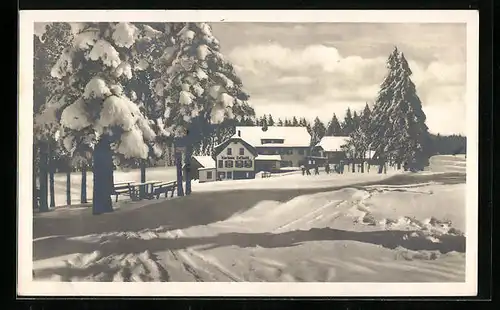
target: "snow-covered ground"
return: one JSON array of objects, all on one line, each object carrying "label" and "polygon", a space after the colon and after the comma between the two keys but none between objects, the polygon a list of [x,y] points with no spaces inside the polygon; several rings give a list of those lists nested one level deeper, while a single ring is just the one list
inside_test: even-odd
[{"label": "snow-covered ground", "polygon": [[[272,178],[267,178],[262,180],[267,187],[276,188],[314,187],[321,187],[330,186],[332,182],[341,182],[338,184],[343,184],[351,182],[358,179],[369,180],[377,180],[387,176],[378,174],[374,166],[369,173],[362,174],[356,173],[346,172],[342,175],[335,174],[336,178],[327,177],[322,169],[320,176],[302,176],[300,171],[284,172],[277,174],[273,174]],[[230,181],[206,183],[199,183],[193,180],[193,190],[200,191],[225,190],[230,189],[252,187],[262,187],[261,183],[254,180],[239,180],[237,181]],[[172,181],[176,179],[176,172],[175,167],[155,167],[146,169],[146,180]],[[54,178],[55,190],[55,200],[56,206],[66,206],[66,173],[57,173]],[[79,205],[81,192],[81,173],[76,172],[71,174],[71,199],[72,205]],[[132,169],[128,171],[121,171],[119,170],[114,172],[114,181],[117,182],[127,181],[140,182],[140,169]],[[93,172],[87,172],[87,197],[90,202],[92,198],[93,182]],[[281,177],[293,175],[293,178],[284,183],[279,182]],[[390,168],[387,172],[390,176],[397,172]],[[128,199],[126,196],[119,196],[119,200]],[[296,180],[301,182],[295,184]],[[309,180],[306,182],[302,181]]]},{"label": "snow-covered ground", "polygon": [[88,208],[66,209],[35,215],[33,252],[35,280],[76,281],[319,281],[378,282],[465,281],[465,175],[460,173],[438,173],[398,174],[391,172],[386,175],[352,173],[311,176],[296,174],[253,180],[193,184],[193,195],[181,198],[136,202],[119,201],[116,212],[93,217]]},{"label": "snow-covered ground", "polygon": [[[176,179],[176,172],[175,167],[155,167],[153,168],[148,168],[146,176],[147,181],[154,180],[168,181]],[[55,198],[56,206],[62,206],[66,205],[66,173],[56,173],[54,178]],[[80,204],[81,186],[81,172],[75,172],[71,174],[71,202],[75,205]],[[133,169],[128,171],[114,171],[114,181],[116,182],[129,181],[140,182],[140,169]],[[90,202],[92,198],[93,184],[93,172],[87,172],[87,197]],[[118,197],[121,199],[124,197]]]}]

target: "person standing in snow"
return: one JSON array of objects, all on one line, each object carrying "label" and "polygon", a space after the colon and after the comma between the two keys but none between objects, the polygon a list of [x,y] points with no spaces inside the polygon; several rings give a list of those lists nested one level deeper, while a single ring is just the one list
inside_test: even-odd
[{"label": "person standing in snow", "polygon": [[344,170],[344,162],[345,161],[341,160],[339,166],[340,175],[341,174],[343,174]]},{"label": "person standing in snow", "polygon": [[302,165],[300,166],[303,177],[305,174],[305,167],[306,166]]},{"label": "person standing in snow", "polygon": [[315,175],[319,175],[319,166],[317,165],[315,165],[314,170]]},{"label": "person standing in snow", "polygon": [[325,165],[325,170],[326,174],[329,174],[330,172],[330,164],[327,162]]}]

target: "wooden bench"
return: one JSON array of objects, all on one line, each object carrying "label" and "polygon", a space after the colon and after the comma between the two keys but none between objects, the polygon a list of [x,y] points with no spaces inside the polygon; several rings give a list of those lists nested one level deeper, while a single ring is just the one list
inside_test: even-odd
[{"label": "wooden bench", "polygon": [[121,195],[127,195],[131,197],[133,196],[131,188],[131,184],[134,182],[119,182],[115,184],[114,183],[113,193],[111,194],[115,196],[115,202],[119,201],[118,200],[118,196]]},{"label": "wooden bench", "polygon": [[170,197],[174,197],[174,193],[177,189],[177,181],[169,181],[167,182],[161,182],[154,185],[153,193],[156,197],[157,200],[163,192],[165,194],[165,198],[169,197],[168,196],[168,192],[172,192]]}]

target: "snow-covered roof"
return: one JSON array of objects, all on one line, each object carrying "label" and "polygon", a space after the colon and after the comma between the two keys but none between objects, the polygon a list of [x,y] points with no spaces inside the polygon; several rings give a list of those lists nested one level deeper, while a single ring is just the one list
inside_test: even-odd
[{"label": "snow-covered roof", "polygon": [[281,160],[281,156],[279,155],[265,155],[259,154],[255,159],[255,160],[270,161],[279,161]]},{"label": "snow-covered roof", "polygon": [[321,141],[316,145],[321,147],[325,152],[337,152],[342,151],[341,147],[347,143],[349,138],[350,137],[344,136],[326,136],[321,139]]},{"label": "snow-covered roof", "polygon": [[201,166],[204,166],[201,168],[215,168],[216,166],[215,162],[211,156],[193,156],[194,159],[199,162]]},{"label": "snow-covered roof", "polygon": [[[239,131],[241,135],[240,137],[255,147],[309,147],[311,138],[310,134],[308,132],[306,127],[278,126],[269,126],[266,131],[263,131],[261,126],[237,126],[235,136],[238,136]],[[261,139],[284,139],[283,143],[263,144],[262,143]]]}]

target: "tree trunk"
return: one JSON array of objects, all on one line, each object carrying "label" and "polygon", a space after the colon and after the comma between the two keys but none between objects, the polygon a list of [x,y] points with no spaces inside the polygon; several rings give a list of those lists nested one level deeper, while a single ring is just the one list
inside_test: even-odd
[{"label": "tree trunk", "polygon": [[401,170],[401,162],[398,161],[397,164],[397,170]]},{"label": "tree trunk", "polygon": [[39,211],[44,212],[49,211],[48,202],[48,160],[47,147],[46,143],[42,142],[39,149],[40,156],[39,167],[39,181],[40,189],[39,196],[40,194],[39,201],[40,205],[39,207]]},{"label": "tree trunk", "polygon": [[384,162],[383,169],[385,171],[383,171],[385,175],[387,172],[387,166]]},{"label": "tree trunk", "polygon": [[[147,182],[146,181],[146,161],[143,159],[141,159],[140,162],[140,167],[141,183]],[[139,190],[139,195],[141,199],[144,199],[145,197],[145,186],[141,186]]]},{"label": "tree trunk", "polygon": [[352,173],[355,173],[355,161],[356,160],[352,159]]},{"label": "tree trunk", "polygon": [[177,187],[178,185],[177,191],[177,195],[180,196],[184,196],[183,186],[182,167],[182,154],[176,150],[175,153],[175,158],[177,177]]},{"label": "tree trunk", "polygon": [[93,182],[93,197],[92,201],[93,209],[93,214],[96,215],[113,211],[111,196],[113,189],[113,164],[112,153],[110,146],[109,138],[104,135],[98,143],[97,143],[93,152],[93,171],[94,175]]},{"label": "tree trunk", "polygon": [[361,163],[361,173],[364,173],[365,169],[363,168],[365,168],[365,164],[366,160],[364,156],[363,157]]},{"label": "tree trunk", "polygon": [[82,205],[83,204],[87,203],[87,165],[86,163],[82,163],[81,168],[81,195],[80,199]]},{"label": "tree trunk", "polygon": [[71,168],[72,167],[68,166],[66,174],[66,203],[68,206],[71,205]]},{"label": "tree trunk", "polygon": [[191,154],[192,152],[191,147],[189,144],[186,148],[185,162],[185,166],[186,190],[185,188],[186,195],[190,195],[191,191]]},{"label": "tree trunk", "polygon": [[55,208],[55,186],[54,181],[55,183],[54,177],[54,173],[55,167],[54,162],[53,149],[49,147],[49,158],[48,162],[49,162],[48,168],[49,172],[49,177],[50,203],[50,208]]}]

